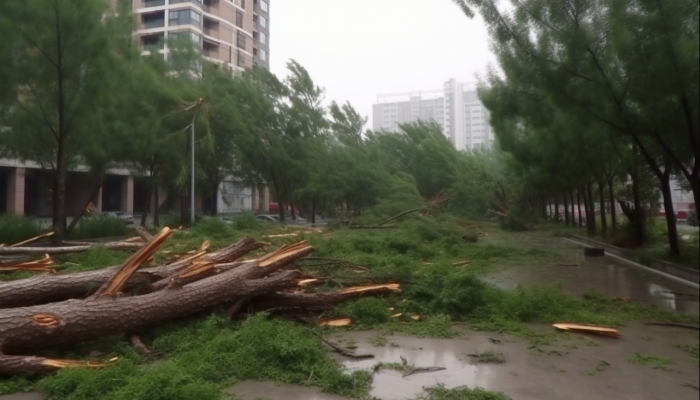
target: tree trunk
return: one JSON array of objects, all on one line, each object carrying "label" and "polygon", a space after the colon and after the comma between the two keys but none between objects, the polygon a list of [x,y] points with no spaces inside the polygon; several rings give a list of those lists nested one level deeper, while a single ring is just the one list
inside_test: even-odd
[{"label": "tree trunk", "polygon": [[559,204],[559,200],[558,196],[555,196],[554,199],[555,217],[554,215],[555,221],[556,223],[560,222],[560,215]]},{"label": "tree trunk", "polygon": [[52,228],[54,233],[53,240],[53,245],[58,245],[62,244],[64,238],[66,217],[65,216],[65,196],[66,184],[67,162],[65,151],[63,138],[59,136],[58,142],[56,170],[54,174],[53,191],[53,203]]},{"label": "tree trunk", "polygon": [[613,185],[613,181],[614,179],[611,175],[607,180],[609,200],[610,206],[611,216],[611,220],[612,232],[613,236],[616,236],[617,232],[616,204],[615,199]]},{"label": "tree trunk", "polygon": [[143,210],[140,222],[140,226],[145,227],[146,227],[146,223],[148,214],[149,213],[152,199],[153,191],[153,186],[152,181],[150,185],[150,190],[149,190],[145,207],[145,209]]},{"label": "tree trunk", "polygon": [[582,228],[582,221],[581,202],[581,189],[580,187],[576,189],[577,194],[578,214],[578,227],[581,228]]},{"label": "tree trunk", "polygon": [[667,167],[661,178],[661,183],[665,214],[667,226],[667,232],[670,251],[671,255],[677,258],[680,256],[680,248],[678,235],[676,218],[673,204],[672,193],[670,187],[670,176],[671,168]]},{"label": "tree trunk", "polygon": [[588,204],[586,216],[588,235],[590,236],[594,236],[597,234],[596,221],[594,200],[593,199],[592,181],[588,180],[586,187],[586,199]]},{"label": "tree trunk", "polygon": [[568,228],[570,225],[570,220],[569,205],[567,196],[565,191],[564,196],[564,208],[565,220],[565,224]]},{"label": "tree trunk", "polygon": [[70,234],[77,224],[82,218],[85,214],[87,209],[90,204],[99,193],[99,191],[102,186],[102,176],[100,176],[97,181],[96,185],[91,194],[81,209],[77,216],[75,216],[69,225],[66,230],[66,236],[70,235]]},{"label": "tree trunk", "polygon": [[84,252],[98,245],[114,250],[139,250],[142,246],[141,243],[123,242],[116,242],[97,244],[99,243],[73,246],[55,247],[0,247],[0,255],[13,254],[49,254],[54,255]]},{"label": "tree trunk", "polygon": [[635,219],[635,227],[637,234],[637,238],[640,244],[646,243],[646,220],[643,209],[641,204],[641,200],[639,190],[639,178],[637,170],[638,168],[635,164],[634,170],[631,174],[633,194],[633,201],[635,209],[634,212],[636,216]]},{"label": "tree trunk", "polygon": [[[115,266],[100,270],[60,275],[45,274],[26,279],[4,282],[0,282],[0,309],[7,308],[28,306],[84,297],[96,290],[115,274],[120,266]],[[152,284],[168,277],[192,264],[193,260],[186,259],[167,265],[139,270],[127,281],[124,291],[149,291]],[[196,261],[211,261],[218,264],[231,263],[251,251],[262,246],[249,238],[245,238],[232,245],[215,252],[196,259]]]},{"label": "tree trunk", "polygon": [[313,194],[312,199],[311,218],[311,223],[314,224],[316,223],[315,216],[316,216],[317,196]]},{"label": "tree trunk", "polygon": [[154,191],[153,196],[154,194],[154,208],[153,213],[154,223],[154,227],[159,227],[160,223],[159,221],[160,213],[160,198],[159,194],[160,191],[158,185],[156,184],[153,189]]},{"label": "tree trunk", "polygon": [[276,293],[260,297],[252,301],[253,308],[257,311],[261,311],[273,309],[281,310],[299,308],[322,308],[327,309],[345,301],[365,295],[369,294],[378,295],[390,294],[399,290],[399,284],[385,284],[351,288],[319,293]]},{"label": "tree trunk", "polygon": [[[112,294],[122,292],[121,282],[126,282],[130,277],[125,267],[121,267],[96,294],[85,300],[69,300],[61,302],[5,310],[0,316],[0,353],[8,355],[26,351],[71,344],[121,332],[134,332],[153,325],[192,314],[216,305],[232,301],[242,297],[269,293],[298,285],[299,271],[288,271],[268,276],[310,253],[314,249],[302,242],[281,249],[255,261],[181,286],[177,284],[179,278],[184,278],[189,272],[203,268],[216,269],[215,264],[196,264],[179,273],[172,285],[163,290],[139,296],[116,297]],[[15,373],[2,369],[4,364],[0,362],[0,373]]]},{"label": "tree trunk", "polygon": [[602,178],[598,181],[599,195],[600,205],[601,225],[601,229],[603,237],[606,238],[607,236],[607,223],[605,206],[606,206],[604,195],[604,186]]}]

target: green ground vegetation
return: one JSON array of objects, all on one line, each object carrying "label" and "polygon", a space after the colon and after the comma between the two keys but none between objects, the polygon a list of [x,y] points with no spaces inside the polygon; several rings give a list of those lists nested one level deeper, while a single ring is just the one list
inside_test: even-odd
[{"label": "green ground vegetation", "polygon": [[500,364],[506,362],[506,357],[502,352],[491,349],[489,349],[482,352],[471,353],[467,354],[471,357],[473,363],[495,363]]},{"label": "green ground vegetation", "polygon": [[[485,283],[479,277],[492,272],[512,268],[541,268],[559,261],[562,254],[525,245],[528,240],[552,239],[552,232],[517,233],[500,231],[494,222],[468,221],[446,214],[430,216],[412,215],[397,223],[397,228],[381,230],[354,230],[340,225],[327,227],[322,233],[296,225],[259,224],[244,215],[242,223],[203,219],[190,230],[177,231],[156,256],[156,264],[197,247],[209,239],[214,250],[246,236],[271,243],[267,250],[299,240],[308,240],[316,250],[312,257],[343,260],[344,264],[297,263],[306,272],[317,272],[329,277],[317,290],[326,290],[371,282],[398,282],[402,284],[402,292],[381,298],[365,298],[339,305],[329,316],[351,317],[354,323],[353,327],[324,329],[303,326],[265,314],[256,315],[238,324],[227,321],[221,309],[144,331],[145,340],[161,358],[155,361],[138,356],[121,337],[112,337],[43,353],[53,357],[101,360],[120,357],[114,365],[98,371],[64,370],[46,377],[18,377],[0,380],[0,394],[35,388],[42,391],[52,400],[115,399],[220,399],[225,388],[242,379],[265,379],[291,384],[317,386],[328,392],[368,399],[372,377],[370,371],[348,372],[325,351],[319,335],[353,329],[372,329],[378,332],[377,345],[385,345],[387,336],[394,333],[432,337],[452,337],[464,331],[465,322],[469,329],[513,334],[530,341],[535,348],[546,352],[545,347],[569,335],[555,332],[545,324],[541,330],[536,325],[562,321],[614,325],[620,325],[636,320],[652,320],[697,323],[699,317],[617,301],[598,294],[589,295],[586,299],[569,296],[556,287],[520,287],[512,291],[505,291]],[[60,273],[90,270],[118,264],[129,254],[97,247],[87,252],[59,257]],[[428,392],[426,399],[500,399],[499,395],[465,389],[438,389]],[[469,233],[478,234],[477,243],[462,238]],[[298,236],[268,237],[281,233],[294,233]],[[16,279],[24,277],[10,274],[4,279]],[[464,261],[471,261],[465,265],[453,265]]]},{"label": "green ground vegetation", "polygon": [[668,371],[672,371],[671,364],[672,366],[673,362],[670,358],[666,357],[644,354],[636,353],[634,357],[630,358],[630,362],[634,364],[651,366],[655,369],[659,369]]}]

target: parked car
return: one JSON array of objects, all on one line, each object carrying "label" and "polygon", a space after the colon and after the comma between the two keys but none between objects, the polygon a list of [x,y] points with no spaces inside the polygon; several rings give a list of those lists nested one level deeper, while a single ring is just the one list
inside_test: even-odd
[{"label": "parked car", "polygon": [[309,222],[306,219],[301,217],[297,215],[294,216],[289,216],[289,219],[291,223],[301,224],[305,224]]},{"label": "parked car", "polygon": [[698,225],[698,221],[697,212],[695,211],[691,211],[693,212],[690,212],[687,218],[687,223],[691,226],[697,227]]},{"label": "parked car", "polygon": [[279,222],[279,216],[270,214],[267,214],[263,215],[257,215],[256,218],[258,221],[265,222]]},{"label": "parked car", "polygon": [[128,213],[120,211],[109,211],[107,212],[103,212],[102,215],[109,217],[116,218],[122,221],[126,224],[129,225],[134,223],[134,219],[132,215]]}]

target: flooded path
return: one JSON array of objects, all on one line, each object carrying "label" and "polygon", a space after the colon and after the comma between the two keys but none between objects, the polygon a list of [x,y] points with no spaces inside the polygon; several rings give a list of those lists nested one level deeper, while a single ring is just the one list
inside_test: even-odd
[{"label": "flooded path", "polygon": [[[412,399],[419,395],[424,387],[442,383],[449,388],[465,385],[503,392],[515,400],[551,400],[562,399],[579,400],[602,399],[634,400],[671,399],[698,399],[698,369],[691,357],[676,345],[699,343],[695,332],[675,328],[655,327],[634,324],[622,329],[623,339],[602,338],[562,333],[554,352],[535,353],[528,342],[507,336],[469,331],[462,337],[455,339],[425,339],[390,335],[387,346],[377,347],[370,344],[377,332],[351,332],[330,336],[333,341],[354,341],[358,353],[374,353],[375,359],[358,361],[340,359],[348,369],[372,369],[378,362],[401,363],[403,359],[417,367],[445,367],[444,371],[416,374],[404,377],[400,372],[385,370],[375,374],[371,395],[384,400]],[[272,383],[244,382],[230,389],[243,400],[266,398],[273,400],[338,400],[343,398],[320,393],[315,389],[280,386]],[[662,355],[672,360],[668,371],[629,363],[636,353]],[[506,362],[502,364],[473,364],[468,354],[491,349],[505,354]],[[500,339],[500,344],[493,344],[488,338]]]},{"label": "flooded path", "polygon": [[565,293],[579,297],[591,290],[610,297],[620,297],[645,305],[662,307],[690,314],[698,314],[700,310],[698,299],[698,290],[623,263],[609,257],[584,257],[582,247],[558,238],[550,238],[526,241],[525,246],[541,249],[553,253],[560,257],[560,262],[529,268],[513,265],[496,272],[479,276],[483,280],[505,290],[513,290],[519,285],[559,285]]}]

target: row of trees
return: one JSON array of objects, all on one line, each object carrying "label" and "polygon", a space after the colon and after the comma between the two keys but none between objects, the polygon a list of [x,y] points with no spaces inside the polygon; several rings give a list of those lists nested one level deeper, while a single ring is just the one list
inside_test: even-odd
[{"label": "row of trees", "polygon": [[[280,206],[280,216],[284,221],[285,205],[294,204],[312,216],[341,208],[356,215],[386,199],[396,207],[413,205],[442,193],[450,193],[458,211],[483,214],[488,206],[488,197],[480,194],[498,178],[493,169],[493,156],[486,153],[468,154],[455,151],[437,125],[420,123],[403,127],[402,134],[376,134],[362,131],[366,120],[349,104],[323,106],[324,94],[301,65],[290,60],[287,79],[281,80],[262,68],[235,74],[227,68],[203,61],[197,46],[187,36],[169,40],[167,61],[155,48],[146,57],[132,36],[134,19],[127,1],[113,9],[103,0],[29,0],[22,2],[0,2],[0,49],[4,62],[0,66],[0,145],[5,156],[37,161],[52,173],[53,228],[57,242],[73,227],[65,224],[66,172],[78,165],[88,165],[96,195],[110,166],[124,165],[139,173],[160,205],[158,188],[167,188],[170,198],[181,196],[181,214],[185,219],[190,178],[189,153],[193,146],[196,153],[196,185],[208,213],[216,213],[217,191],[222,180],[231,174],[252,187],[269,187]],[[196,126],[196,140],[191,144],[188,127]],[[154,210],[155,224],[159,222],[158,209]]]},{"label": "row of trees", "polygon": [[[672,255],[679,255],[680,251],[670,185],[671,178],[677,177],[693,193],[696,210],[699,196],[698,154],[699,150],[699,63],[698,0],[520,0],[504,5],[497,0],[459,0],[459,4],[470,13],[478,11],[488,27],[500,70],[491,70],[480,88],[480,96],[492,115],[491,121],[501,146],[510,154],[529,187],[551,202],[564,205],[569,221],[569,209],[583,200],[589,233],[597,232],[593,203],[610,204],[614,213],[616,199],[630,219],[637,240],[644,241],[644,199],[653,196],[648,184],[651,178],[662,195],[668,230],[668,239]],[[605,206],[601,206],[602,233],[607,234]]]}]

